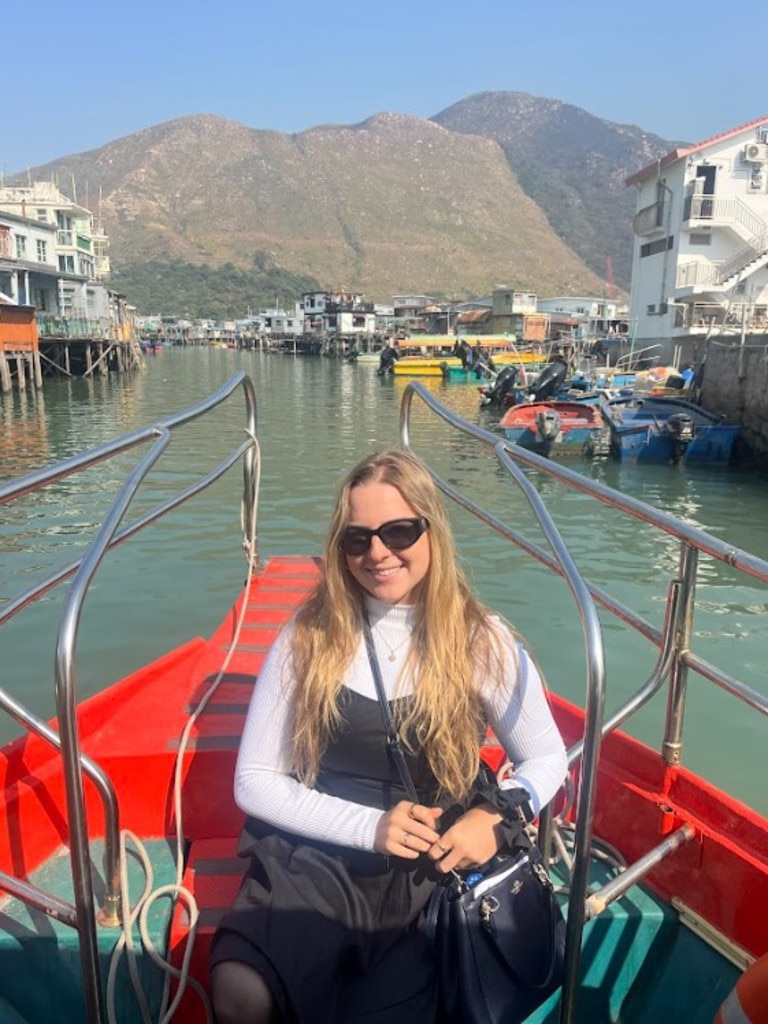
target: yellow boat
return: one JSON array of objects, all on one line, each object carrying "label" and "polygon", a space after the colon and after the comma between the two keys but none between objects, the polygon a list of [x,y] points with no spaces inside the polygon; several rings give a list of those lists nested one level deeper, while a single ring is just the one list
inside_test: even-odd
[{"label": "yellow boat", "polygon": [[[452,336],[413,336],[396,344],[400,357],[393,367],[393,373],[398,376],[454,377],[465,372],[461,359],[453,354],[456,339]],[[518,348],[513,337],[505,336],[480,336],[459,338],[473,348],[478,343],[491,357],[496,366],[511,365],[522,365],[529,367],[544,365],[547,361],[546,353],[540,348]]]}]

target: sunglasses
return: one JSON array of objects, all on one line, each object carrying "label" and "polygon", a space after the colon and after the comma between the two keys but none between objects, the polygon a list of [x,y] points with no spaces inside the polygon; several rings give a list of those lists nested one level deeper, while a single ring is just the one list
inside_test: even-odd
[{"label": "sunglasses", "polygon": [[400,551],[409,548],[426,532],[429,526],[427,519],[423,517],[416,517],[392,520],[384,523],[376,529],[351,526],[346,528],[341,535],[338,546],[345,555],[358,556],[367,553],[375,535],[389,550]]}]

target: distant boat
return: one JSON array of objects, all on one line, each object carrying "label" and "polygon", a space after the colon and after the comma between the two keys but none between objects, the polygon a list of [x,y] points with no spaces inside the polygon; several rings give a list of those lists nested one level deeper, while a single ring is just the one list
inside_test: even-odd
[{"label": "distant boat", "polygon": [[543,454],[550,455],[555,449],[564,449],[574,453],[579,453],[594,446],[603,428],[602,421],[597,406],[577,401],[544,401],[518,404],[509,408],[499,423],[499,428],[507,439]]},{"label": "distant boat", "polygon": [[650,395],[634,402],[601,400],[599,409],[610,432],[610,453],[617,459],[632,459],[642,463],[726,464],[731,461],[735,443],[740,431],[740,426],[722,422],[721,418],[684,399]]},{"label": "distant boat", "polygon": [[472,383],[478,378],[476,345],[484,351],[480,354],[481,376],[486,375],[491,364],[500,367],[515,365],[532,367],[542,365],[547,359],[541,350],[528,347],[521,349],[516,346],[513,340],[504,336],[479,336],[472,338],[461,338],[458,349],[456,338],[452,335],[433,336],[429,335],[415,335],[395,343],[400,357],[392,372],[398,376],[425,376],[442,377],[447,380],[459,380]]}]

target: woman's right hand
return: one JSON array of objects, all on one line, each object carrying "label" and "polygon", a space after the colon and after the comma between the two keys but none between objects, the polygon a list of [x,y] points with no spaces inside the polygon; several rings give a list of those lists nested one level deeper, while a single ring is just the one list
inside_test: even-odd
[{"label": "woman's right hand", "polygon": [[409,801],[401,801],[381,816],[377,824],[375,838],[375,850],[379,853],[398,856],[407,859],[415,859],[439,841],[440,836],[436,829],[436,824],[443,810],[438,807],[428,807]]}]

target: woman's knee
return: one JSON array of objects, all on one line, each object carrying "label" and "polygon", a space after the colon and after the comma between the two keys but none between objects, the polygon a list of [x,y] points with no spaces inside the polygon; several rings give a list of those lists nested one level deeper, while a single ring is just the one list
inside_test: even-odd
[{"label": "woman's knee", "polygon": [[223,961],[213,968],[211,974],[211,996],[216,1024],[279,1024],[279,1018],[271,992],[263,977],[253,967],[238,961]]}]

